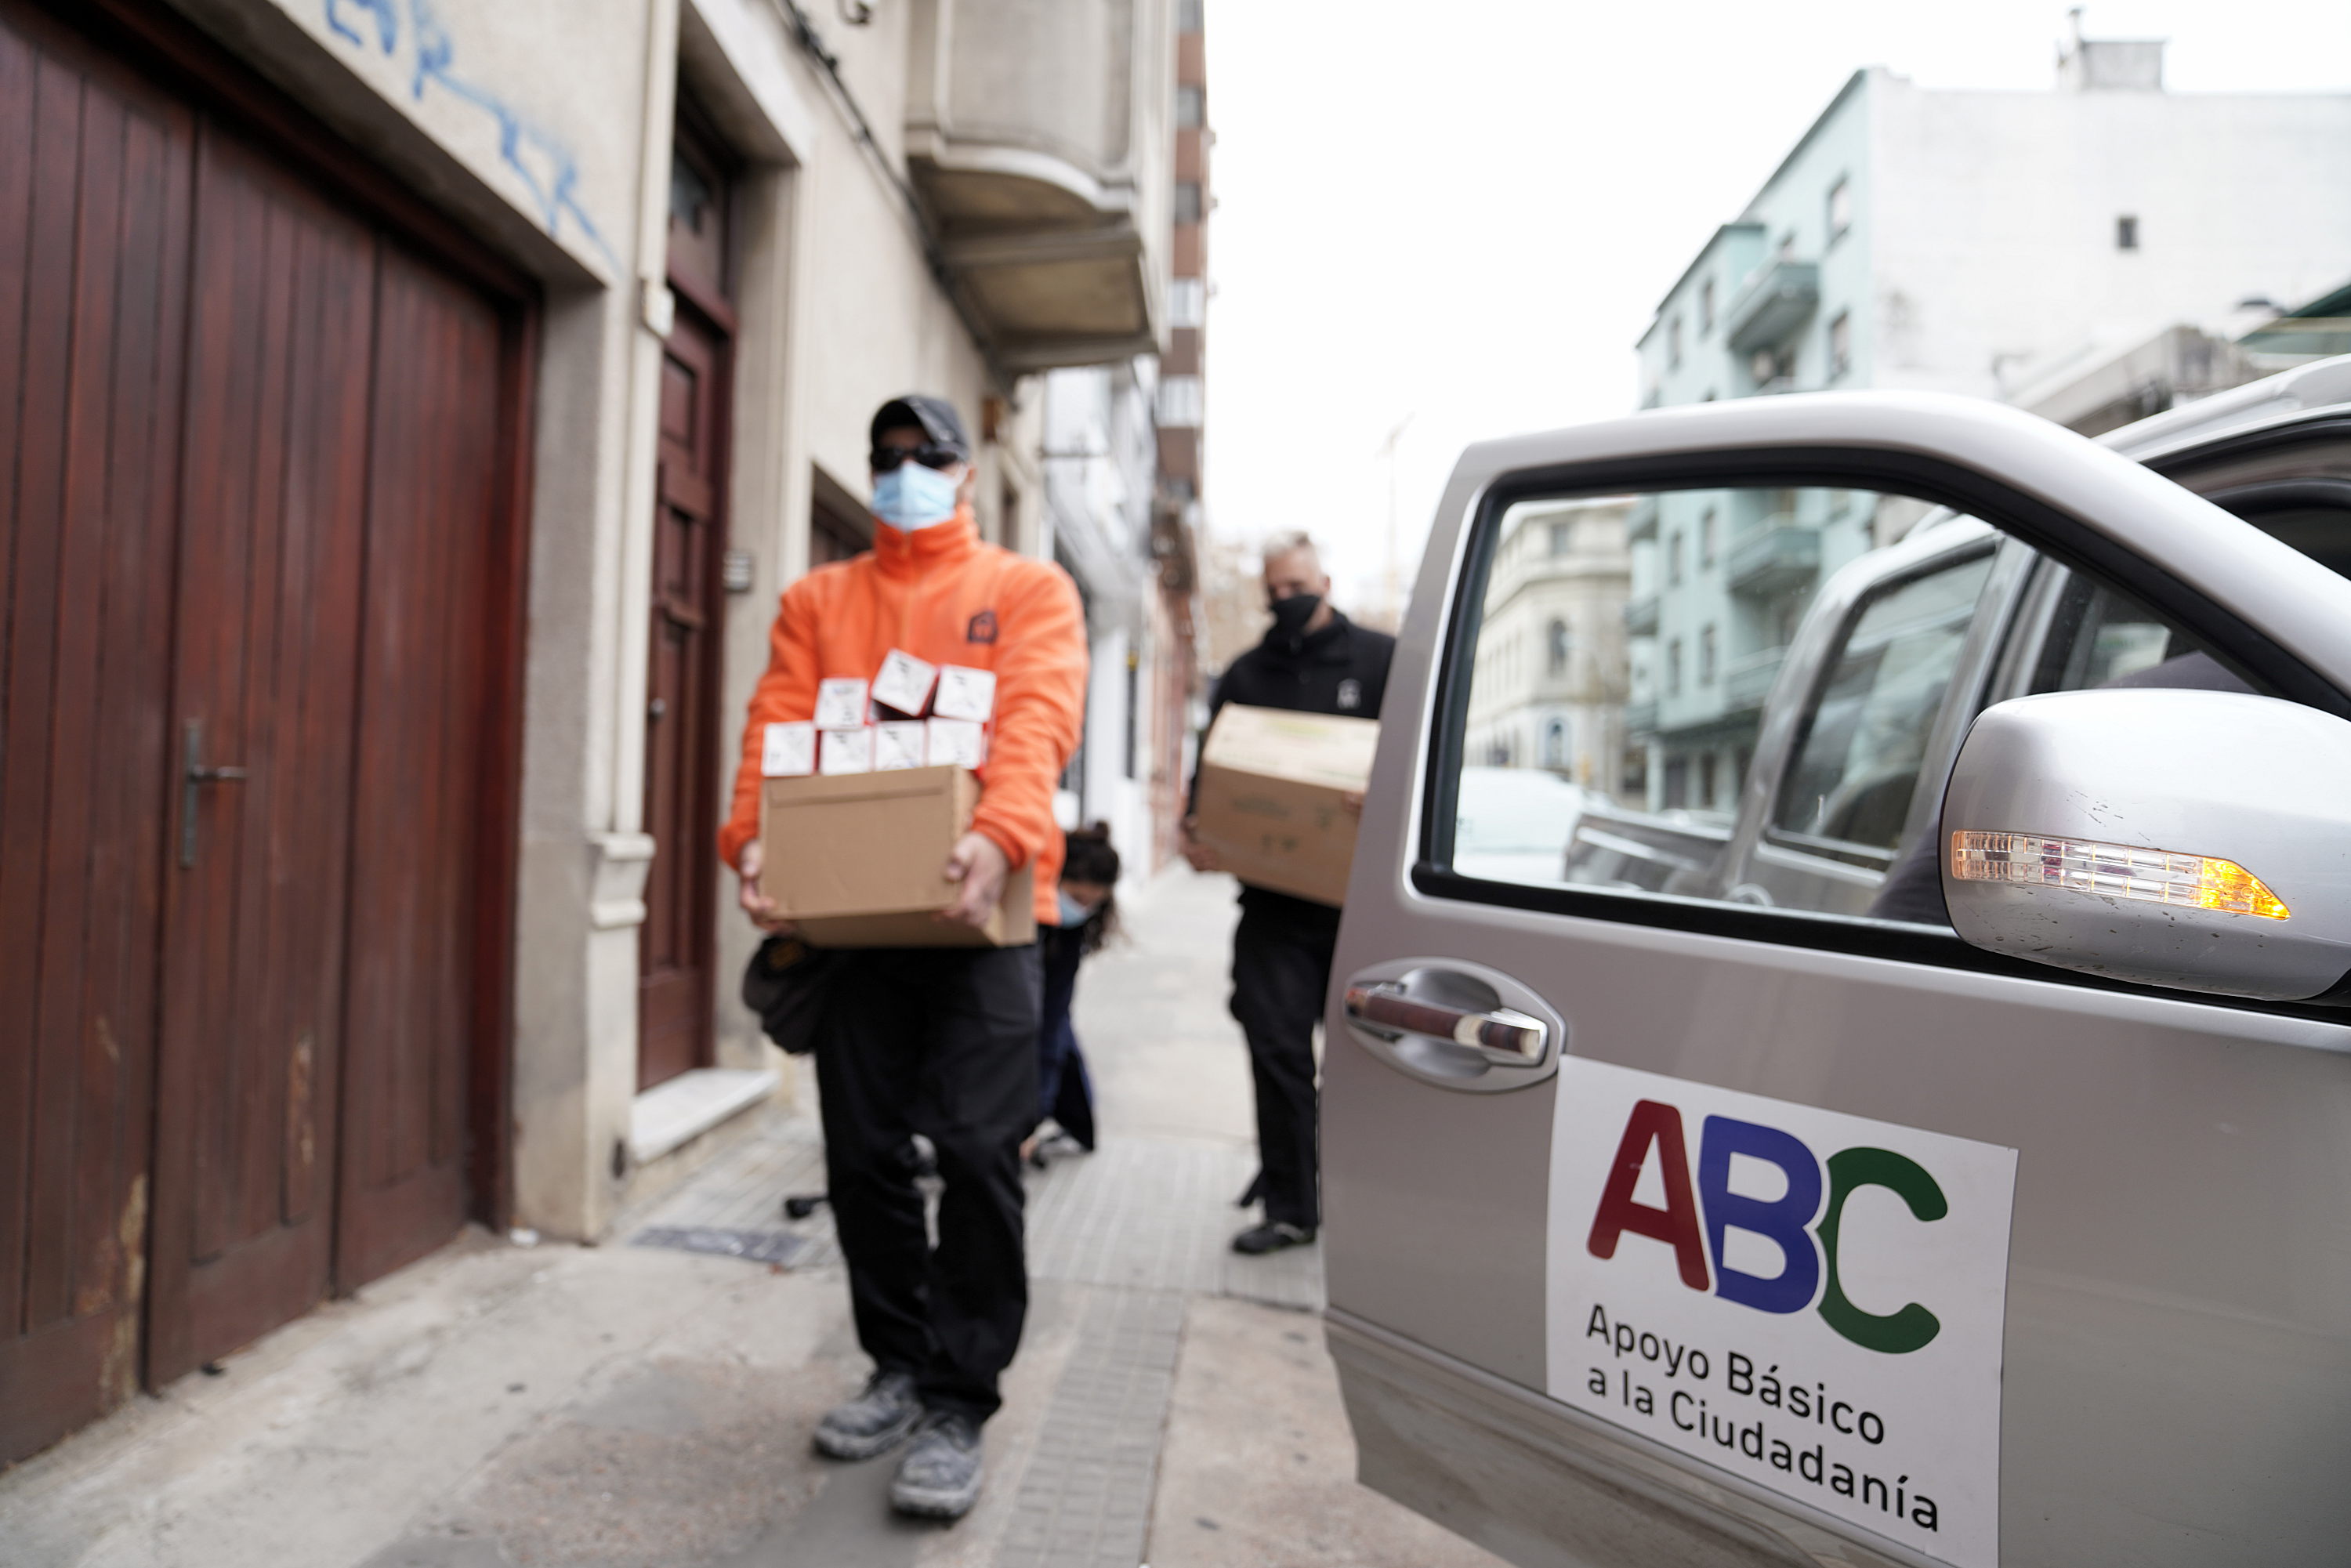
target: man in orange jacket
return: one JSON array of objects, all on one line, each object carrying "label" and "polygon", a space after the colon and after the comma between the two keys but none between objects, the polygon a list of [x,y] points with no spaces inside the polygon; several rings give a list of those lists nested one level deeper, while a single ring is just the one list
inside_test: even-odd
[{"label": "man in orange jacket", "polygon": [[[1027,1300],[1019,1145],[1034,1122],[1041,974],[1036,946],[855,950],[835,973],[815,1047],[830,1187],[861,1344],[876,1364],[863,1393],[826,1413],[814,1436],[820,1452],[847,1460],[874,1457],[914,1437],[891,1488],[893,1507],[921,1516],[957,1518],[977,1501],[981,1479],[980,1427],[998,1406],[998,1378],[1018,1347]],[[941,918],[979,926],[997,906],[1010,872],[1029,864],[1040,923],[1054,921],[1062,840],[1050,810],[1054,787],[1081,735],[1088,660],[1081,605],[1062,569],[980,541],[970,507],[974,474],[962,423],[946,401],[912,394],[885,403],[872,421],[874,536],[872,551],[813,570],[785,591],[771,633],[771,661],[750,702],[732,812],[719,837],[719,852],[741,875],[740,904],[763,931],[788,929],[778,907],[758,893],[761,755],[767,724],[811,719],[821,679],[872,679],[889,651],[994,673],[995,696],[977,810],[942,872],[959,890]],[[945,1186],[934,1249],[909,1155],[914,1133],[931,1140]]]}]

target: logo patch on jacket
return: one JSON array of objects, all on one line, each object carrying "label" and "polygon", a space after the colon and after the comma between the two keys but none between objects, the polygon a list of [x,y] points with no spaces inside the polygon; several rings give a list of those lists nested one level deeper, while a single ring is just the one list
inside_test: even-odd
[{"label": "logo patch on jacket", "polygon": [[997,618],[993,610],[982,610],[968,620],[967,630],[967,642],[975,644],[994,644],[998,640],[998,630]]},{"label": "logo patch on jacket", "polygon": [[1336,706],[1343,710],[1353,710],[1360,706],[1362,693],[1360,682],[1353,678],[1342,680],[1336,690]]}]

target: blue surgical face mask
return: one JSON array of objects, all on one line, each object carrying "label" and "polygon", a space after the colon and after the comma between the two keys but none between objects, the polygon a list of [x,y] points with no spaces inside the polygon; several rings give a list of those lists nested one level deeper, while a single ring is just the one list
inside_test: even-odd
[{"label": "blue surgical face mask", "polygon": [[1060,918],[1059,924],[1065,928],[1083,925],[1092,917],[1092,912],[1088,906],[1071,896],[1066,891],[1059,893]]},{"label": "blue surgical face mask", "polygon": [[873,479],[871,508],[877,519],[900,529],[917,529],[950,520],[956,514],[957,479],[909,460]]}]

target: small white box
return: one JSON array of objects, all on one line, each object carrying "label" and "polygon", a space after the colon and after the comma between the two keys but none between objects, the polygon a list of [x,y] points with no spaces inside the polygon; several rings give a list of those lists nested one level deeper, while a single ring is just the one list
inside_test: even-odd
[{"label": "small white box", "polygon": [[871,772],[873,767],[874,732],[872,727],[828,729],[821,731],[819,773],[829,776]]},{"label": "small white box", "polygon": [[984,723],[992,717],[996,677],[993,672],[952,664],[941,666],[932,710],[935,716]]},{"label": "small white box", "polygon": [[925,765],[926,737],[925,721],[886,721],[873,727],[872,768],[877,771],[921,768]]},{"label": "small white box", "polygon": [[817,730],[810,721],[771,723],[765,727],[762,757],[762,776],[770,778],[807,776],[816,771]]},{"label": "small white box", "polygon": [[922,716],[937,675],[937,667],[893,647],[886,655],[871,688],[873,702],[915,718]]},{"label": "small white box", "polygon": [[838,677],[820,680],[813,723],[821,730],[848,729],[863,726],[867,719],[868,683],[862,679]]},{"label": "small white box", "polygon": [[934,717],[926,721],[925,763],[930,766],[955,765],[977,770],[986,762],[986,736],[983,725],[968,720]]}]

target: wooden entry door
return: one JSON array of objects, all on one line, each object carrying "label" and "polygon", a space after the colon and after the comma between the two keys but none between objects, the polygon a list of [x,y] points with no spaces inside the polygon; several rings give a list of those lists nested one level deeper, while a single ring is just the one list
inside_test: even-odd
[{"label": "wooden entry door", "polygon": [[653,529],[643,821],[656,845],[645,894],[647,917],[640,934],[639,1091],[709,1062],[716,997],[715,852],[717,805],[727,779],[717,704],[720,573],[727,536],[724,502],[731,411],[731,311],[727,302],[732,195],[725,151],[690,99],[682,103],[674,144],[667,239],[669,280],[682,303],[664,350],[659,407],[659,471]]},{"label": "wooden entry door", "polygon": [[692,311],[681,311],[665,348],[661,397],[659,493],[656,503],[649,659],[645,821],[656,845],[646,891],[647,919],[641,936],[639,1090],[649,1088],[707,1061],[715,997],[713,965],[713,840],[719,779],[716,704],[716,578],[725,544],[721,497],[726,355],[725,341]]}]

